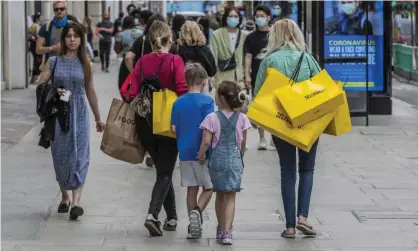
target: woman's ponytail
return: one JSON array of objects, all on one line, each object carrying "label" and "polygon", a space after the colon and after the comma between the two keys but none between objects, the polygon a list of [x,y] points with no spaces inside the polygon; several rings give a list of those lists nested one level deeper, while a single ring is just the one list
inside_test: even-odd
[{"label": "woman's ponytail", "polygon": [[161,52],[164,47],[166,47],[171,40],[172,34],[170,27],[165,23],[160,21],[154,21],[150,29],[149,34],[150,39],[153,50],[153,51],[157,52]]}]

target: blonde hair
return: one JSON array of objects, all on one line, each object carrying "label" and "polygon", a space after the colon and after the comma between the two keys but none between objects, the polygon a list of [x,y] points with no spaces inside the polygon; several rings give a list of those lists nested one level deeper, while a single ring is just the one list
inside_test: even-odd
[{"label": "blonde hair", "polygon": [[149,32],[149,36],[151,44],[153,51],[160,52],[161,52],[164,47],[172,40],[172,32],[169,26],[164,22],[156,20],[157,21],[154,21],[150,28]]},{"label": "blonde hair", "polygon": [[66,1],[62,0],[60,1],[53,1],[52,7],[53,6],[54,8],[56,4],[60,3],[64,3],[66,7],[67,5],[67,1],[65,0]]},{"label": "blonde hair", "polygon": [[203,82],[202,81],[208,78],[208,75],[206,71],[200,63],[187,63],[185,67],[185,78],[187,86],[194,86],[199,85]]},{"label": "blonde hair", "polygon": [[182,26],[179,34],[179,38],[178,40],[179,44],[189,46],[202,46],[206,45],[206,38],[203,33],[200,27],[196,22],[192,21],[186,21]]},{"label": "blonde hair", "polygon": [[289,46],[294,48],[300,51],[306,51],[306,46],[303,34],[299,27],[293,20],[289,19],[282,19],[273,24],[273,25],[270,29],[268,39],[268,44],[267,46],[258,57],[260,59],[265,57],[269,55],[278,49],[284,46]]}]

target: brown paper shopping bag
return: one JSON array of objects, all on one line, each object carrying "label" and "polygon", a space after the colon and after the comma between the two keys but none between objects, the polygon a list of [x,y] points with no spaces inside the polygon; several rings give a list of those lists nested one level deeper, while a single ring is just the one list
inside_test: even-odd
[{"label": "brown paper shopping bag", "polygon": [[141,144],[136,130],[135,121],[135,115],[130,105],[118,99],[114,98],[111,105],[107,119],[106,125],[101,144],[101,150],[106,154],[116,159],[133,164],[143,163],[145,152]]}]

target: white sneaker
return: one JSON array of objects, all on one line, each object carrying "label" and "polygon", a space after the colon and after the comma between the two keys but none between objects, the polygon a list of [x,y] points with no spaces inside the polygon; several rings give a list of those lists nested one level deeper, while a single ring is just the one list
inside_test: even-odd
[{"label": "white sneaker", "polygon": [[261,138],[259,142],[258,149],[259,150],[267,150],[267,146],[265,138]]},{"label": "white sneaker", "polygon": [[195,210],[191,210],[189,214],[190,227],[190,231],[189,231],[192,238],[200,238],[202,235],[202,226],[201,217],[199,211]]}]

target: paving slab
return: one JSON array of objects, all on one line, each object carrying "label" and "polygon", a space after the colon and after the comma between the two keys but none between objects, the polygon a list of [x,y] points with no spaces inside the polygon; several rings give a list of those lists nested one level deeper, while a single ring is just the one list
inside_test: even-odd
[{"label": "paving slab", "polygon": [[[209,204],[204,216],[203,237],[199,240],[185,240],[188,221],[185,203],[186,189],[180,187],[180,175],[178,166],[174,172],[173,181],[175,185],[177,207],[179,220],[177,232],[165,232],[162,238],[150,238],[143,225],[155,176],[155,169],[142,165],[132,165],[115,160],[100,152],[101,134],[95,132],[91,111],[91,165],[81,202],[86,214],[77,221],[68,221],[68,214],[58,214],[56,210],[60,201],[58,188],[55,180],[50,152],[37,146],[40,125],[35,125],[24,134],[20,140],[6,149],[2,155],[2,251],[66,251],[70,250],[115,251],[149,250],[192,251],[236,250],[245,251],[367,251],[389,251],[418,250],[418,221],[415,217],[418,211],[417,185],[418,181],[418,111],[405,102],[394,100],[394,116],[371,116],[371,127],[355,126],[349,134],[339,137],[323,135],[319,143],[310,213],[310,221],[320,233],[316,238],[306,238],[298,234],[295,240],[280,239],[280,234],[285,227],[284,214],[280,188],[281,177],[278,156],[275,151],[257,151],[258,138],[256,130],[251,130],[248,143],[249,149],[244,159],[245,165],[243,180],[243,190],[237,196],[234,226],[234,245],[230,247],[220,246],[215,239],[216,219],[213,199]],[[94,79],[99,99],[102,117],[106,118],[112,98],[117,97],[117,64],[113,63],[109,74],[100,72],[99,67],[95,65]],[[159,219],[164,220],[166,214],[162,212]]]}]

